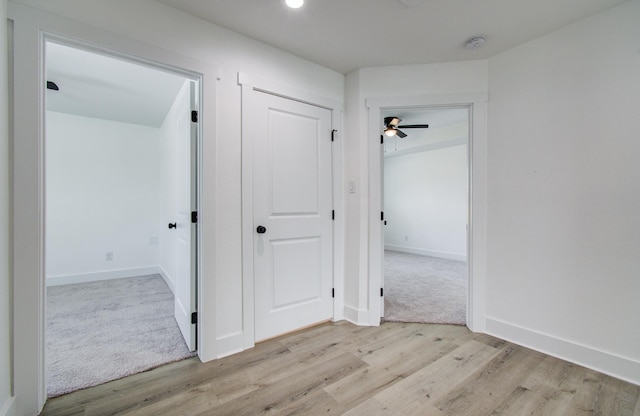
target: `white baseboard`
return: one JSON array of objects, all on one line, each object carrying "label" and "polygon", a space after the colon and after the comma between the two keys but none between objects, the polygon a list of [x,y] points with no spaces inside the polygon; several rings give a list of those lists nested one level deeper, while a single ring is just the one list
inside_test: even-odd
[{"label": "white baseboard", "polygon": [[435,251],[422,249],[403,246],[393,245],[385,245],[385,250],[388,250],[428,256],[453,260],[463,261],[467,261],[466,255],[464,254]]},{"label": "white baseboard", "polygon": [[2,405],[0,409],[0,416],[15,416],[15,397],[9,397]]},{"label": "white baseboard", "polygon": [[237,332],[216,339],[217,358],[221,358],[240,352],[244,350],[244,332]]},{"label": "white baseboard", "polygon": [[78,283],[82,283],[131,277],[148,275],[153,274],[160,274],[161,272],[159,266],[149,266],[147,267],[114,270],[99,272],[80,274],[66,275],[50,276],[45,279],[46,286],[53,286]]},{"label": "white baseboard", "polygon": [[166,271],[162,266],[158,266],[159,273],[171,291],[174,295],[175,297],[175,284],[173,279],[172,278]]},{"label": "white baseboard", "polygon": [[345,305],[344,310],[344,319],[356,325],[365,326],[374,326],[380,323],[374,323],[370,322],[369,310],[357,309],[347,305]]},{"label": "white baseboard", "polygon": [[576,343],[572,341],[545,334],[493,318],[486,318],[486,333],[526,347],[600,372],[640,386],[640,362]]}]

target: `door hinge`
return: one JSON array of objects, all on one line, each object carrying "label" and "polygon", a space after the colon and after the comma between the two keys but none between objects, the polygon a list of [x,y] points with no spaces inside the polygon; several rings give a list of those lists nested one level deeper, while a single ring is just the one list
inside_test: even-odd
[{"label": "door hinge", "polygon": [[333,142],[335,139],[335,133],[337,133],[337,130],[335,129],[333,129],[331,133],[331,141]]},{"label": "door hinge", "polygon": [[195,123],[199,122],[198,121],[198,111],[196,110],[192,110],[191,113],[191,121]]},{"label": "door hinge", "polygon": [[381,221],[384,221],[384,212],[381,212]]},{"label": "door hinge", "polygon": [[384,296],[383,292],[383,288],[380,288],[380,296],[383,297]]},{"label": "door hinge", "polygon": [[197,312],[192,312],[191,317],[191,324],[197,324],[198,319]]},{"label": "door hinge", "polygon": [[197,223],[198,219],[198,216],[197,211],[192,211],[191,214],[191,223]]},{"label": "door hinge", "polygon": [[335,220],[335,210],[332,210],[332,220]]},{"label": "door hinge", "polygon": [[382,134],[380,137],[380,144],[384,144],[384,137]]},{"label": "door hinge", "polygon": [[336,289],[332,288],[332,298],[335,298],[335,290]]}]

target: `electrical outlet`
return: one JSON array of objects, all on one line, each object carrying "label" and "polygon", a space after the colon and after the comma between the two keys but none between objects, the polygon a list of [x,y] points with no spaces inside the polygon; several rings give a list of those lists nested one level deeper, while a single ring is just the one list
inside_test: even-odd
[{"label": "electrical outlet", "polygon": [[105,257],[105,261],[112,261],[113,259],[113,252],[106,252]]}]

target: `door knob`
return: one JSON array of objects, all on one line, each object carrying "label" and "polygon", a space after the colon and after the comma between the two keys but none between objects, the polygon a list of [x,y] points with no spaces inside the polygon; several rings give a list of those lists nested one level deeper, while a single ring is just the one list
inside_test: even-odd
[{"label": "door knob", "polygon": [[169,223],[168,226],[169,229],[176,229],[177,227],[177,223]]},{"label": "door knob", "polygon": [[266,228],[263,226],[258,226],[256,230],[258,234],[264,234],[266,232]]}]

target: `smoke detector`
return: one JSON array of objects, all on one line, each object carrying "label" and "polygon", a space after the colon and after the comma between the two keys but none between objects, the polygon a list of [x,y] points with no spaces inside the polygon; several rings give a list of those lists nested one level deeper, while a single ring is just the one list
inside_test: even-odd
[{"label": "smoke detector", "polygon": [[487,39],[483,36],[476,36],[466,41],[465,45],[466,49],[473,51],[478,49],[482,47],[485,43]]}]

